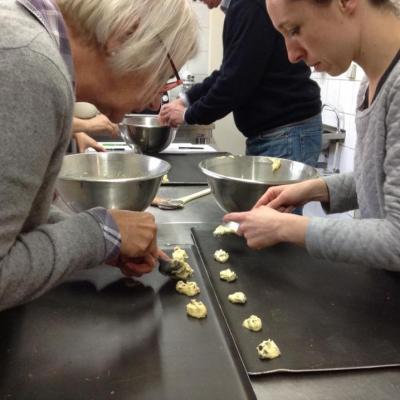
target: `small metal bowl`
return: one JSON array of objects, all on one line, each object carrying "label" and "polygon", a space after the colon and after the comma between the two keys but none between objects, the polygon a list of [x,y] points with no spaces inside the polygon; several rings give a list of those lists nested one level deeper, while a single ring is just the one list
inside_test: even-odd
[{"label": "small metal bowl", "polygon": [[169,163],[157,158],[131,152],[113,153],[84,153],[65,156],[58,178],[56,188],[61,198],[73,211],[80,212],[98,206],[136,211],[142,211],[148,207],[158,191],[163,175],[167,174],[171,167]]},{"label": "small metal bowl", "polygon": [[230,155],[207,159],[200,162],[199,167],[203,173],[207,176],[208,183],[219,206],[226,212],[243,211],[247,211],[251,209],[257,201],[265,192],[271,186],[294,183],[310,179],[319,177],[318,171],[314,168],[305,164],[285,159],[280,159],[281,165],[278,170],[272,172],[272,162],[269,157],[255,156],[236,156]]},{"label": "small metal bowl", "polygon": [[158,153],[165,149],[174,140],[177,129],[167,126],[161,126],[157,115],[135,114],[127,114],[119,126],[121,135],[124,141],[135,151],[137,146],[142,153],[153,154]]}]

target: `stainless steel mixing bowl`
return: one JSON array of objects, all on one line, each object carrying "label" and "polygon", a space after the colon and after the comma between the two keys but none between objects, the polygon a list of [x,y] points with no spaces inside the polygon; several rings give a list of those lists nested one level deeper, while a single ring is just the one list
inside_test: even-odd
[{"label": "stainless steel mixing bowl", "polygon": [[152,154],[157,153],[163,150],[174,140],[176,133],[176,128],[172,128],[168,126],[161,126],[157,115],[133,114],[127,114],[120,124],[120,134],[123,139],[131,148],[135,149],[136,146],[144,153]]},{"label": "stainless steel mixing bowl", "polygon": [[78,212],[98,206],[128,210],[141,211],[148,207],[158,191],[163,175],[167,174],[171,167],[169,163],[157,158],[129,152],[117,153],[112,152],[108,153],[84,153],[65,156],[57,182],[57,190],[64,202],[72,209]]},{"label": "stainless steel mixing bowl", "polygon": [[271,159],[267,157],[257,156],[235,156],[231,155],[211,158],[201,161],[199,166],[202,171],[207,177],[208,183],[212,191],[219,206],[227,212],[240,211],[246,211],[252,208],[256,202],[267,189],[271,186],[299,182],[304,180],[318,177],[319,175],[316,169],[302,163],[280,158],[281,164],[279,169],[273,172]]}]

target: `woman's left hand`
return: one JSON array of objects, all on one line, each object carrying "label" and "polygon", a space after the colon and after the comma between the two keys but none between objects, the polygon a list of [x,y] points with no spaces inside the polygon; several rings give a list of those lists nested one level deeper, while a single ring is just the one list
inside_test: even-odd
[{"label": "woman's left hand", "polygon": [[238,212],[230,213],[224,216],[224,222],[233,221],[239,223],[239,227],[238,234],[244,236],[250,248],[259,249],[271,246],[281,242],[291,242],[300,245],[304,245],[306,232],[309,221],[308,218],[292,214],[282,213],[266,206],[262,206],[246,212]]}]

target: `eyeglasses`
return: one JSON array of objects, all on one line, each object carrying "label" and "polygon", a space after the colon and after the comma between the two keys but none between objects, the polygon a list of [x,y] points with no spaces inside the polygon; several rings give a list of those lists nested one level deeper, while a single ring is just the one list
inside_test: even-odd
[{"label": "eyeglasses", "polygon": [[166,92],[175,88],[183,84],[183,82],[180,77],[177,69],[166,47],[160,37],[158,37],[158,39],[166,51],[166,55],[169,61],[175,76],[176,81],[168,82],[162,87],[162,92]]},{"label": "eyeglasses", "polygon": [[180,77],[177,69],[169,53],[167,51],[167,57],[170,63],[174,73],[176,81],[168,82],[164,85],[163,89],[164,91],[168,91],[173,89],[183,84],[183,82]]}]

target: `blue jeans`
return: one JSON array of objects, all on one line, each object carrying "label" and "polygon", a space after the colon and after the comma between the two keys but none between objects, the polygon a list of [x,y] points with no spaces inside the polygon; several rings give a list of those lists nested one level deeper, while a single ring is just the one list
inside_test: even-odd
[{"label": "blue jeans", "polygon": [[261,134],[256,137],[247,139],[246,144],[246,154],[249,155],[278,157],[301,162],[312,166],[316,166],[321,149],[321,142],[322,128],[321,113],[308,119],[289,126],[279,127],[273,130]]},{"label": "blue jeans", "polygon": [[[322,127],[321,113],[304,121],[288,126],[278,128],[259,135],[257,137],[247,139],[246,155],[250,155],[278,157],[301,162],[312,166],[316,166],[321,151]],[[302,206],[292,212],[302,216]]]}]

